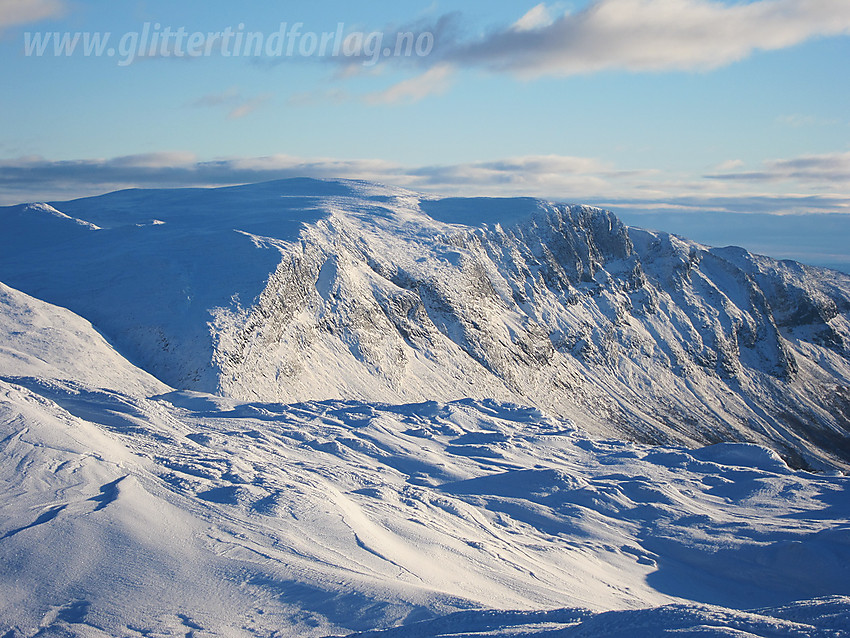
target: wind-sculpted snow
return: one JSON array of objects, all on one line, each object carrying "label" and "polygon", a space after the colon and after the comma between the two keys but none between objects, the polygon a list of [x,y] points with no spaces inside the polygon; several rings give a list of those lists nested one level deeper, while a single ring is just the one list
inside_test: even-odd
[{"label": "wind-sculpted snow", "polygon": [[515,404],[469,400],[392,405],[339,399],[289,404],[238,401],[180,390],[145,399],[56,380],[0,379],[0,632],[7,636],[339,636],[359,631],[378,636],[508,635],[653,636],[667,631],[764,636],[843,636],[850,616],[850,502],[847,477],[793,471],[770,450],[749,444],[721,444],[696,450],[590,439],[567,423]]},{"label": "wind-sculpted snow", "polygon": [[672,634],[721,638],[731,636],[773,638],[806,637],[840,638],[848,635],[850,620],[846,610],[848,597],[833,597],[806,602],[786,607],[760,609],[744,613],[703,605],[670,605],[649,609],[595,613],[582,609],[563,609],[540,612],[508,611],[460,612],[438,619],[381,631],[357,632],[347,638],[483,638],[499,636],[566,638],[604,637],[609,638],[652,638]]},{"label": "wind-sculpted snow", "polygon": [[536,406],[555,416],[567,418],[593,434],[652,443],[681,443],[692,447],[725,440],[768,445],[795,467],[846,467],[850,461],[850,276],[756,256],[735,248],[713,249],[664,233],[627,228],[608,211],[528,199],[433,199],[403,190],[347,181],[292,180],[232,188],[118,192],[97,198],[0,210],[0,281],[84,316],[134,361],[172,387],[221,394],[245,401],[365,400],[395,403],[429,400],[494,399]]}]

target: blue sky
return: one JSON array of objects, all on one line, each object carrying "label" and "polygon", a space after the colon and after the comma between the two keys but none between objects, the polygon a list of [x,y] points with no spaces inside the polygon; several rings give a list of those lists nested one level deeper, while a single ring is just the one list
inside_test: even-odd
[{"label": "blue sky", "polygon": [[[357,177],[445,194],[529,195],[606,205],[626,215],[660,211],[780,214],[850,213],[850,4],[845,0],[580,0],[550,3],[481,1],[363,2],[115,2],[84,0],[0,0],[0,76],[6,89],[0,103],[0,203],[66,198],[132,186],[218,185],[299,175]],[[300,25],[298,37],[289,30],[294,55],[225,55],[215,32],[253,32],[267,41],[282,25]],[[199,33],[212,43],[209,54],[187,55],[188,45],[173,38],[151,58],[119,54],[140,38],[147,31]],[[111,35],[102,55],[84,55],[81,42],[73,55],[57,55],[50,40],[41,55],[25,53],[27,40],[74,33]],[[414,34],[426,54],[373,59],[355,46],[381,34],[381,45],[393,45],[398,32]],[[310,39],[342,30],[350,55],[310,52]]]}]

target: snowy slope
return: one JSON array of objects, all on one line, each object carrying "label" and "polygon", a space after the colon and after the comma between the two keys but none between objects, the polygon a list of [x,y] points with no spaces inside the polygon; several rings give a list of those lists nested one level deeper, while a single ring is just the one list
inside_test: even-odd
[{"label": "snowy slope", "polygon": [[40,301],[0,283],[0,374],[3,378],[32,377],[73,381],[92,388],[116,390],[130,395],[147,396],[168,391],[167,386],[126,361],[93,328],[90,323],[67,310]]},{"label": "snowy slope", "polygon": [[0,380],[0,629],[7,636],[326,636],[415,624],[391,635],[433,636],[466,631],[501,636],[512,627],[533,636],[558,627],[583,636],[636,635],[708,626],[734,628],[759,636],[841,636],[850,612],[850,527],[847,477],[792,472],[772,451],[752,445],[722,444],[692,451],[593,439],[533,409],[489,401],[390,405],[331,400],[297,404],[241,403],[197,393],[174,392],[148,399],[30,379],[21,384]]},{"label": "snowy slope", "polygon": [[29,294],[67,308],[88,319],[126,355],[172,387],[222,394],[243,400],[286,401],[345,399],[392,402],[491,398],[537,406],[598,435],[695,446],[730,440],[768,444],[796,467],[847,466],[850,461],[850,362],[850,276],[750,255],[738,249],[711,249],[670,235],[627,228],[608,212],[529,199],[431,199],[407,191],[348,181],[288,180],[233,188],[122,192],[70,202],[0,208],[0,280]]}]

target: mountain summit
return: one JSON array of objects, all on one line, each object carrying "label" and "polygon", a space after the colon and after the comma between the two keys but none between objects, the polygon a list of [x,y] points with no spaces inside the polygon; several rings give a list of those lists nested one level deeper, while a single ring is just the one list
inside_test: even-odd
[{"label": "mountain summit", "polygon": [[723,441],[754,442],[774,448],[792,467],[850,467],[850,275],[750,254],[739,248],[710,248],[673,235],[627,227],[607,210],[528,199],[436,198],[362,182],[297,179],[218,189],[130,190],[80,200],[0,208],[0,282],[84,317],[128,359],[173,388],[218,394],[242,401],[287,402],[344,398],[386,403],[490,399],[528,405],[571,421],[593,435],[694,446]]}]

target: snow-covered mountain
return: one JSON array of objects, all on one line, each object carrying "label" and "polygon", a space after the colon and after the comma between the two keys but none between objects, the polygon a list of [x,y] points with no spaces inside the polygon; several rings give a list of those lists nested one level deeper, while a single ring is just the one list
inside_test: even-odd
[{"label": "snow-covered mountain", "polygon": [[660,634],[837,637],[850,636],[850,478],[835,470],[814,474],[791,465],[847,465],[848,276],[726,249],[711,249],[668,235],[626,228],[608,212],[530,200],[442,200],[356,182],[298,180],[216,190],[126,191],[80,201],[0,208],[0,441],[0,634],[5,638],[62,637],[257,636],[574,636],[649,638]]},{"label": "snow-covered mountain", "polygon": [[[248,402],[181,390],[145,397],[60,378],[76,365],[60,348],[56,357],[45,351],[40,377],[0,375],[0,627],[6,638],[146,636],[339,636],[362,630],[373,636],[614,636],[650,638],[667,631],[706,635],[841,637],[850,635],[850,542],[848,477],[793,471],[769,449],[749,444],[719,444],[695,450],[594,439],[535,409],[483,399],[394,405],[336,400],[291,404]],[[149,378],[125,362],[125,390]],[[113,353],[99,348],[89,360],[100,367],[114,364]]]},{"label": "snow-covered mountain", "polygon": [[753,442],[770,446],[796,467],[848,466],[850,454],[850,276],[753,255],[737,248],[708,248],[668,234],[625,227],[609,211],[523,199],[434,199],[403,190],[356,182],[301,179],[222,189],[133,190],[69,202],[0,208],[0,281],[85,317],[135,363],[173,387],[256,401],[347,399],[395,403],[430,400],[497,399],[539,407],[552,415],[569,419],[591,434],[647,442],[698,445],[721,441]]}]

